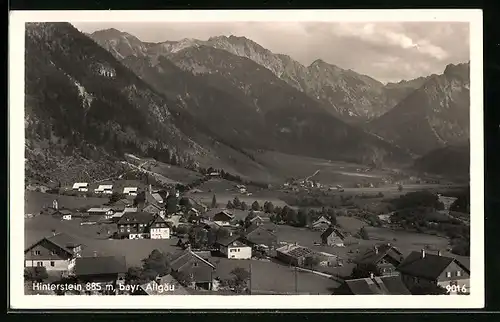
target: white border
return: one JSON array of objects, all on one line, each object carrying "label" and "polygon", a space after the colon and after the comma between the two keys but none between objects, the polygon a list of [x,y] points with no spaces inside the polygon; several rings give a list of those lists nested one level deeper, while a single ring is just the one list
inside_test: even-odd
[{"label": "white border", "polygon": [[[353,309],[388,309],[392,308],[421,309],[439,308],[443,309],[484,307],[484,216],[483,141],[482,22],[482,10],[332,10],[188,11],[16,11],[10,12],[9,47],[9,107],[10,217],[10,272],[10,302],[12,308],[21,309],[172,309],[332,309],[336,308]],[[167,22],[274,21],[299,21],[360,22],[419,21],[423,22],[440,21],[470,22],[470,37],[471,111],[470,115],[471,165],[471,277],[471,296],[334,296],[330,295],[294,296],[273,295],[269,296],[188,296],[150,297],[124,296],[102,296],[97,299],[93,296],[24,296],[23,282],[24,215],[24,112],[24,22],[46,22],[50,21],[107,22]]]}]

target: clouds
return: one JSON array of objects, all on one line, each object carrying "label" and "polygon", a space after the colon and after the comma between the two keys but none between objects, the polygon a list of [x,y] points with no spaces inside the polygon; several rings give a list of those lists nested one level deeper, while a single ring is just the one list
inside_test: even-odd
[{"label": "clouds", "polygon": [[318,58],[345,69],[351,69],[384,82],[395,82],[405,79],[410,79],[435,73],[442,73],[447,64],[465,62],[469,60],[469,23],[459,22],[376,22],[357,23],[271,22],[195,23],[72,23],[79,29],[86,32],[109,28],[115,28],[132,34],[144,41],[157,42],[187,38],[196,38],[205,40],[212,36],[225,35],[245,36],[274,52],[286,54],[307,66]]}]

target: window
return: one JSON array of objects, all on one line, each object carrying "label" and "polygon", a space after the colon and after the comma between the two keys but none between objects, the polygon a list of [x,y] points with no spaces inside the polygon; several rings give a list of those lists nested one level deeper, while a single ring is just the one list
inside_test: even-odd
[{"label": "window", "polygon": [[55,262],[53,261],[51,261],[50,264],[51,267],[54,267],[55,266]]},{"label": "window", "polygon": [[451,272],[446,272],[446,277],[450,278],[451,276]]},{"label": "window", "polygon": [[37,262],[37,266],[40,267],[44,266],[43,265],[43,262]]},{"label": "window", "polygon": [[51,251],[50,254],[52,255],[56,255],[56,252],[55,251]]},{"label": "window", "polygon": [[36,250],[32,253],[35,255],[41,255],[41,251],[37,250]]},{"label": "window", "polygon": [[240,249],[238,247],[237,252],[240,252]]},{"label": "window", "polygon": [[124,228],[120,228],[120,232],[124,232]]},{"label": "window", "polygon": [[461,271],[460,270],[456,272],[456,276],[459,277],[461,276]]}]

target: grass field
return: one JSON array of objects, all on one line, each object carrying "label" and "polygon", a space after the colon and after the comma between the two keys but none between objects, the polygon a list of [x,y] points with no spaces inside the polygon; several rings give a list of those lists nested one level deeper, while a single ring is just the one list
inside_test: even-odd
[{"label": "grass field", "polygon": [[398,246],[407,250],[419,250],[427,246],[431,249],[442,250],[447,249],[449,242],[449,240],[443,237],[426,234],[415,233],[411,232],[391,230],[392,229],[373,227],[366,227],[367,233],[371,240],[382,242],[386,241]]},{"label": "grass field", "polygon": [[353,235],[359,232],[359,230],[363,227],[367,225],[367,223],[355,217],[339,216],[335,219],[337,219],[337,224],[345,231]]},{"label": "grass field", "polygon": [[[232,277],[231,271],[236,267],[240,267],[250,271],[250,263],[252,277],[251,284],[253,293],[266,294],[280,294],[295,293],[296,289],[295,280],[295,272],[293,268],[270,261],[250,260],[231,260],[224,258],[214,258],[210,260],[217,264],[216,276],[224,279]],[[320,294],[332,294],[332,289],[339,286],[338,282],[325,277],[306,272],[297,272],[297,289],[298,293]]]},{"label": "grass field", "polygon": [[196,180],[203,177],[202,175],[196,172],[185,169],[180,167],[167,164],[161,162],[155,161],[152,165],[150,169],[151,171],[159,174],[174,181],[182,183],[187,184]]},{"label": "grass field", "polygon": [[33,214],[38,213],[45,207],[51,207],[53,200],[57,199],[58,201],[59,207],[74,209],[83,207],[87,207],[98,206],[106,203],[110,200],[107,198],[100,198],[96,197],[88,198],[59,195],[49,194],[39,192],[31,191],[25,191],[25,213],[31,213]]}]

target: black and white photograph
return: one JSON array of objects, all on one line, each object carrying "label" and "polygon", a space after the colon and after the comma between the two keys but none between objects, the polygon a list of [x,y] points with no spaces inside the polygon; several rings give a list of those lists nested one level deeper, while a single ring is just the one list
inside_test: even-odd
[{"label": "black and white photograph", "polygon": [[368,11],[302,10],[254,11],[212,11],[90,12],[82,11],[12,12],[10,19],[10,225],[11,302],[21,308],[254,308],[475,308],[484,306],[483,223],[482,22],[479,10],[404,10]]}]

